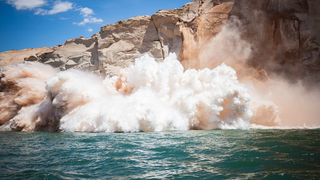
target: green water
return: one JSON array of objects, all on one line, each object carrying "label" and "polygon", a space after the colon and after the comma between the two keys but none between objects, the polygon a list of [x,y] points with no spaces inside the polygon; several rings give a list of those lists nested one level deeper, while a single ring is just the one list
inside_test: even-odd
[{"label": "green water", "polygon": [[320,130],[215,130],[213,131],[183,131],[171,132],[123,133],[56,133],[38,132],[34,133],[14,132],[0,132],[0,179],[320,179]]}]

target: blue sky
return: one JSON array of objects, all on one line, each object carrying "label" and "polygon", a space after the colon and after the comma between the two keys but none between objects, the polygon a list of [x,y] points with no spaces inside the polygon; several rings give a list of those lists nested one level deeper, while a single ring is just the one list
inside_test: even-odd
[{"label": "blue sky", "polygon": [[101,26],[112,23],[132,17],[142,15],[150,15],[155,13],[161,9],[170,9],[179,8],[192,0],[0,0],[0,19],[1,23],[0,32],[1,39],[0,48],[0,52],[16,49],[18,50],[27,48],[46,47],[52,47],[59,44],[63,44],[66,40],[82,36],[89,37],[95,33],[99,32]]}]

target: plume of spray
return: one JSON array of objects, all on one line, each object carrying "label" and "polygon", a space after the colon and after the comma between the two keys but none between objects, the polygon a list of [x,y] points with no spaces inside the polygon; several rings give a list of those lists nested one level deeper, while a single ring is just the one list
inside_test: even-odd
[{"label": "plume of spray", "polygon": [[40,63],[34,62],[28,62],[20,64],[14,66],[10,66],[4,67],[1,74],[0,95],[0,125],[8,125],[9,121],[18,114],[18,112],[28,106],[36,104],[40,102],[44,99],[46,95],[45,86],[45,80],[57,73],[57,71],[49,66]]},{"label": "plume of spray", "polygon": [[[56,77],[75,72],[71,71],[62,72],[47,81],[47,88],[48,94],[54,91],[52,98],[55,106],[63,107],[64,114],[60,121],[60,130],[65,131],[77,131],[98,132],[102,131],[111,132],[163,131],[168,130],[206,129],[225,128],[248,128],[251,116],[251,112],[249,107],[250,97],[245,87],[238,82],[235,71],[226,65],[222,65],[213,70],[205,69],[200,71],[192,70],[184,70],[182,66],[174,54],[170,54],[163,62],[158,63],[147,55],[135,60],[135,64],[127,69],[123,69],[119,76],[107,77],[104,81],[94,76],[89,76],[86,74],[73,76],[79,80],[71,79],[61,83]],[[82,86],[79,81],[83,82]],[[72,95],[67,98],[68,94]],[[80,78],[84,76],[88,78]]]},{"label": "plume of spray", "polygon": [[[41,102],[31,103],[27,106],[20,109],[18,113],[10,121],[12,129],[27,131],[44,130],[53,131],[57,130],[71,132],[77,131],[90,132],[126,132],[151,131],[202,129],[249,129],[249,121],[252,115],[250,108],[250,96],[244,86],[238,82],[236,72],[230,67],[223,64],[211,70],[206,68],[201,70],[189,69],[185,71],[175,54],[171,54],[162,62],[158,63],[152,58],[145,56],[135,60],[135,64],[127,69],[122,69],[119,76],[108,77],[103,80],[97,75],[77,70],[69,70],[61,72],[46,80],[46,92],[46,99],[41,95]],[[42,79],[43,84],[46,79]]]}]

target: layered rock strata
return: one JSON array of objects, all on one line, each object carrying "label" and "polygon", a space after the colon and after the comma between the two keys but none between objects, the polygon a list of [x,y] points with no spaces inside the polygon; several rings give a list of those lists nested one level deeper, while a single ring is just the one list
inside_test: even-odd
[{"label": "layered rock strata", "polygon": [[[90,38],[78,38],[69,40],[63,45],[39,50],[25,50],[4,52],[0,54],[0,66],[26,61],[38,61],[63,70],[71,68],[85,69],[111,75],[118,73],[120,68],[126,67],[133,63],[135,58],[147,54],[159,61],[163,60],[171,51],[178,54],[183,65],[187,68],[202,68],[199,64],[199,54],[204,46],[207,46],[210,39],[218,34],[227,20],[234,16],[240,19],[241,25],[239,29],[242,39],[251,44],[251,54],[245,62],[250,66],[283,75],[292,80],[301,79],[314,82],[320,81],[320,1],[316,0],[263,0],[259,1],[253,0],[195,0],[178,9],[170,10],[161,10],[151,16],[139,16],[101,27],[101,31]],[[220,44],[210,45],[214,48]]]}]

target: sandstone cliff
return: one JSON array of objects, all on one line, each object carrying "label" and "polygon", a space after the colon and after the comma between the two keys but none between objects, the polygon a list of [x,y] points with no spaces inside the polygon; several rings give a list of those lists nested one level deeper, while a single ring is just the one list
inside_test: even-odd
[{"label": "sandstone cliff", "polygon": [[23,62],[25,60],[35,61],[38,60],[38,59],[36,54],[41,53],[43,53],[47,51],[53,51],[53,48],[47,47],[42,48],[27,49],[21,50],[13,50],[0,53],[0,67],[12,64],[15,64]]},{"label": "sandstone cliff", "polygon": [[[282,74],[292,80],[303,78],[307,81],[320,82],[320,1],[316,0],[226,0],[195,0],[178,9],[172,10],[161,10],[151,16],[139,16],[101,27],[101,31],[90,38],[78,38],[69,40],[63,45],[31,53],[24,50],[4,52],[0,54],[0,66],[25,61],[39,61],[62,70],[71,68],[86,69],[107,74],[117,74],[120,68],[126,67],[133,63],[135,58],[147,54],[161,61],[171,52],[177,53],[185,67],[202,68],[200,61],[203,47],[215,49],[219,44],[210,44],[210,40],[218,34],[227,20],[234,16],[240,19],[241,25],[237,27],[242,39],[250,44],[251,51],[250,56],[246,57],[246,64],[259,70],[266,69],[268,73],[273,72]],[[228,44],[221,45],[228,48]]]}]

